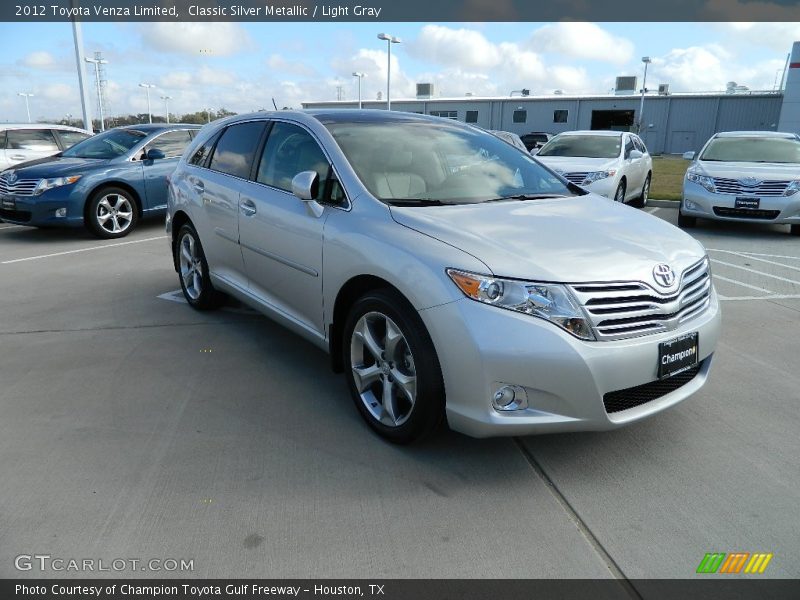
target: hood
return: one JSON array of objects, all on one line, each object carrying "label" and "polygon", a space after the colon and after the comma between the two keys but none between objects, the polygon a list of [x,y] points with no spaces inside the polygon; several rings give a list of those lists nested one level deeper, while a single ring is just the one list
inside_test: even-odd
[{"label": "hood", "polygon": [[421,207],[391,207],[392,216],[399,223],[460,249],[484,262],[494,275],[520,279],[568,283],[624,281],[638,280],[653,284],[653,267],[659,263],[668,263],[677,274],[702,258],[706,251],[696,240],[673,225],[640,210],[591,194],[584,196],[560,199],[497,202],[482,204]]},{"label": "hood", "polygon": [[564,173],[601,171],[618,167],[618,159],[614,158],[597,158],[575,157],[547,156],[542,156],[536,155],[536,159],[549,168]]},{"label": "hood", "polygon": [[67,158],[59,156],[52,156],[30,161],[15,165],[11,168],[15,171],[19,179],[33,179],[52,178],[85,172],[86,170],[105,163],[108,161],[97,159],[73,158]]},{"label": "hood", "polygon": [[692,164],[690,168],[694,168],[698,173],[714,177],[726,178],[738,180],[748,177],[754,177],[760,180],[791,180],[800,179],[800,165],[796,164],[768,163],[699,161]]}]

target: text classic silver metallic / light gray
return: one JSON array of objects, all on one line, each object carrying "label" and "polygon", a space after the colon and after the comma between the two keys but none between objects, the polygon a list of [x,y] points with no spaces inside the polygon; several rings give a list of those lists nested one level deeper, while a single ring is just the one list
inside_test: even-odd
[{"label": "text classic silver metallic / light gray", "polygon": [[720,330],[720,312],[705,251],[699,243],[675,227],[648,214],[587,192],[545,168],[529,155],[479,129],[445,119],[384,111],[331,111],[255,113],[216,122],[202,129],[171,177],[167,226],[175,265],[186,300],[198,310],[217,307],[224,292],[257,309],[329,352],[335,369],[344,372],[356,406],[371,428],[394,442],[409,442],[431,431],[445,419],[451,428],[477,437],[614,428],[652,415],[685,399],[705,384]]}]

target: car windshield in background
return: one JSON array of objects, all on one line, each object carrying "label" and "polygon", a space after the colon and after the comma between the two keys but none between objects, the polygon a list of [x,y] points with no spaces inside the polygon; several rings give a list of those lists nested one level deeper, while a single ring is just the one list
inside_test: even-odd
[{"label": "car windshield in background", "polygon": [[146,134],[138,130],[126,129],[114,129],[102,133],[78,143],[62,153],[63,157],[80,158],[110,159],[123,155],[145,138]]},{"label": "car windshield in background", "polygon": [[376,198],[394,204],[448,204],[477,203],[504,199],[527,200],[580,194],[519,150],[488,133],[462,129],[456,126],[425,121],[381,123],[357,122],[339,122],[326,125],[364,185]]},{"label": "car windshield in background", "polygon": [[600,136],[596,135],[586,136],[577,136],[569,135],[554,138],[542,148],[538,154],[539,156],[600,158],[617,158],[621,151],[621,136]]},{"label": "car windshield in background", "polygon": [[712,140],[699,159],[704,161],[737,162],[781,163],[800,164],[800,141],[788,138],[768,138],[750,137],[728,138],[723,137]]}]

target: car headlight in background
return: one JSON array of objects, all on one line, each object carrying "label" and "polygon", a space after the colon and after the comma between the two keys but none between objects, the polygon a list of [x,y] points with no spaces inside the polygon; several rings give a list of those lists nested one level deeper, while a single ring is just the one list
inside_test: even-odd
[{"label": "car headlight in background", "polygon": [[715,193],[716,191],[715,185],[712,177],[701,175],[692,170],[688,170],[686,176],[688,180],[698,184],[705,188],[709,192]]},{"label": "car headlight in background", "polygon": [[784,191],[784,196],[791,196],[800,191],[800,180],[792,180]]},{"label": "car headlight in background", "polygon": [[591,172],[587,173],[584,179],[581,183],[581,185],[588,185],[597,181],[608,178],[616,176],[616,170],[612,169],[610,170]]},{"label": "car headlight in background", "polygon": [[78,181],[81,177],[81,175],[76,175],[74,176],[62,177],[47,179],[41,179],[34,191],[34,195],[39,195],[46,191],[54,188],[72,184]]},{"label": "car headlight in background", "polygon": [[559,284],[517,281],[476,274],[448,268],[447,274],[465,295],[474,300],[502,308],[531,315],[550,321],[578,338],[585,340],[594,340],[595,336],[585,314],[565,286]]}]

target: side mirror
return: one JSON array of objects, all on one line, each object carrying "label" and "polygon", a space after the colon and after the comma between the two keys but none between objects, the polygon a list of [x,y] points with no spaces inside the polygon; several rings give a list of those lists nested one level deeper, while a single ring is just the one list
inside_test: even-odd
[{"label": "side mirror", "polygon": [[632,161],[633,160],[639,159],[643,157],[643,153],[641,151],[634,149],[629,153],[629,157]]},{"label": "side mirror", "polygon": [[530,150],[530,154],[535,156],[536,155],[539,153],[540,148],[538,147],[534,147]]},{"label": "side mirror", "polygon": [[686,151],[688,152],[683,153],[683,159],[688,160],[694,160],[695,152],[691,151]]},{"label": "side mirror", "polygon": [[147,160],[156,160],[165,158],[165,153],[161,150],[156,148],[152,148],[147,151],[146,156],[145,156]]},{"label": "side mirror", "polygon": [[294,176],[292,180],[292,190],[293,194],[306,204],[309,211],[316,217],[320,217],[324,209],[316,200],[319,189],[319,174],[315,171],[303,171]]}]

